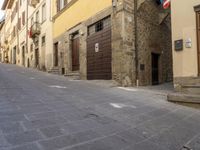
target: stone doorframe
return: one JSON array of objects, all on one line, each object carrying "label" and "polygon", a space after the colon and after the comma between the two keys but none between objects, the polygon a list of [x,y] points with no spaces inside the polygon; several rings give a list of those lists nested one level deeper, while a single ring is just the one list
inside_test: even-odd
[{"label": "stone doorframe", "polygon": [[64,51],[64,66],[66,70],[66,74],[72,72],[72,41],[73,37],[75,34],[79,34],[79,60],[80,64],[79,71],[81,79],[86,79],[86,43],[87,29],[82,22],[80,23],[79,23],[73,27],[67,30],[65,34],[64,35],[64,44],[65,42]]}]

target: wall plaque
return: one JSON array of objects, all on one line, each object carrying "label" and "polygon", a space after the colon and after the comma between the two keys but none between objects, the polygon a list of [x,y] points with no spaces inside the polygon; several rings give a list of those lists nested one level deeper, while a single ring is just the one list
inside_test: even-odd
[{"label": "wall plaque", "polygon": [[99,52],[99,43],[96,43],[95,46],[95,51],[96,53]]},{"label": "wall plaque", "polygon": [[182,51],[183,49],[183,39],[179,39],[181,40],[177,40],[174,42],[175,46],[175,50],[178,51]]}]

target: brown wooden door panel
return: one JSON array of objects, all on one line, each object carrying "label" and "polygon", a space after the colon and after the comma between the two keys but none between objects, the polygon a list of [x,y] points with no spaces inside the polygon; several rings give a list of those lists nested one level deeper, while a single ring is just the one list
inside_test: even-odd
[{"label": "brown wooden door panel", "polygon": [[58,43],[55,43],[54,46],[54,66],[57,67],[58,65]]},{"label": "brown wooden door panel", "polygon": [[[111,39],[111,28],[110,26],[90,36],[87,39],[87,77],[89,80],[98,79],[108,79],[108,80],[112,79],[112,67],[111,62],[112,62]],[[97,52],[95,52],[95,44],[98,43],[99,43],[99,51]]]},{"label": "brown wooden door panel", "polygon": [[80,66],[79,61],[79,38],[78,37],[72,40],[72,71],[76,71],[79,70],[79,64]]}]

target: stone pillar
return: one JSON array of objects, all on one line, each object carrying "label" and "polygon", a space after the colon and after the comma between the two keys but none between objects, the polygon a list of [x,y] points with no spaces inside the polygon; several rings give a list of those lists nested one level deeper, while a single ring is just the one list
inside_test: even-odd
[{"label": "stone pillar", "polygon": [[87,26],[83,24],[83,26],[82,24],[79,32],[80,36],[79,38],[80,42],[79,53],[80,51],[80,75],[81,79],[86,80],[87,78],[87,41],[86,43],[87,37]]},{"label": "stone pillar", "polygon": [[112,69],[113,79],[117,81],[123,86],[133,86],[136,84],[136,80],[135,53],[135,33],[134,28],[135,30],[134,13],[134,0],[117,0],[119,1],[115,1],[115,5],[113,5],[112,24]]}]

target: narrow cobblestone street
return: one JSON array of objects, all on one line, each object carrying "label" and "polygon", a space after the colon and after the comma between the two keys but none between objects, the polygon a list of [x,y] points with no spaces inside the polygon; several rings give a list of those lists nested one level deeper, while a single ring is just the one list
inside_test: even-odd
[{"label": "narrow cobblestone street", "polygon": [[70,80],[62,76],[58,76],[30,69],[23,68],[12,65],[0,64],[0,150],[191,150],[200,150],[200,110],[166,102],[166,95],[152,92],[148,92],[148,90],[125,90],[122,88],[93,84],[87,81],[82,81]]}]

